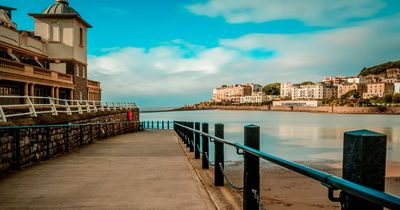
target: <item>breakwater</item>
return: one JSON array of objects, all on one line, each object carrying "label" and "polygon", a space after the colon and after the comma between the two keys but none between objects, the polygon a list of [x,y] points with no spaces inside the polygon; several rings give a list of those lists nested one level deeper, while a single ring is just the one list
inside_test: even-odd
[{"label": "breakwater", "polygon": [[350,114],[400,114],[400,107],[357,107],[335,106],[329,106],[307,107],[299,107],[277,106],[234,106],[236,105],[222,106],[211,105],[209,106],[198,106],[186,107],[179,110],[185,111],[192,110],[227,110],[250,111],[275,111],[298,112],[306,112],[327,113]]}]

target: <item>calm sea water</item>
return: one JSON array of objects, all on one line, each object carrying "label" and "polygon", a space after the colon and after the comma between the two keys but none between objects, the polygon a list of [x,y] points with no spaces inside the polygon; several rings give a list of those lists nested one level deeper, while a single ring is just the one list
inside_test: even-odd
[{"label": "calm sea water", "polygon": [[[153,113],[141,113],[141,121],[154,120],[172,120],[203,122],[209,122],[210,133],[214,134],[214,123],[223,123],[225,127],[225,139],[231,140],[236,142],[243,143],[244,129],[244,125],[253,124],[260,126],[261,138],[261,150],[274,155],[287,159],[295,161],[316,160],[342,160],[343,137],[344,132],[361,129],[367,129],[388,135],[388,145],[387,160],[390,162],[396,162],[400,161],[400,116],[382,115],[352,115],[309,113],[282,112],[240,111],[226,111],[214,110],[210,111],[195,111],[175,112]],[[225,147],[225,159],[233,161],[241,159],[233,148]],[[211,148],[210,154],[212,158],[213,155]]]}]

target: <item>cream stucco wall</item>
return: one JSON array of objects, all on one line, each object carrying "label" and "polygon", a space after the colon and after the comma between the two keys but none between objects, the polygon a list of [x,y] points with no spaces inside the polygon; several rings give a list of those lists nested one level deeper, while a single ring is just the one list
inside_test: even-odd
[{"label": "cream stucco wall", "polygon": [[27,32],[23,32],[14,30],[4,26],[0,26],[0,41],[24,49],[29,50],[33,52],[45,55],[46,53],[46,46],[44,42],[28,35]]},{"label": "cream stucco wall", "polygon": [[[48,47],[48,57],[52,59],[74,59],[78,61],[87,64],[86,34],[87,28],[79,21],[74,18],[64,19],[59,19],[44,18],[40,19],[35,19],[35,35],[40,36],[44,39],[49,42]],[[84,45],[80,47],[80,28],[84,29],[83,30],[83,41]]]},{"label": "cream stucco wall", "polygon": [[54,71],[60,72],[61,73],[66,74],[66,64],[64,63],[50,63],[50,69]]}]

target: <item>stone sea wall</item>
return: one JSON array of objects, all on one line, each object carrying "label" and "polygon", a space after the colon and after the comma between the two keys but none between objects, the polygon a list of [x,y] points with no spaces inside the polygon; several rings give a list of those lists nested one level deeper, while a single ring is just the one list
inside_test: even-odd
[{"label": "stone sea wall", "polygon": [[207,109],[226,110],[242,110],[265,111],[283,111],[304,112],[308,112],[329,113],[352,114],[400,114],[400,107],[350,107],[330,106],[308,107],[289,107],[281,106],[283,107],[273,106],[211,106]]},{"label": "stone sea wall", "polygon": [[84,145],[92,144],[101,139],[116,135],[140,130],[139,117],[139,110],[133,110],[133,121],[127,123],[127,113],[122,113],[69,122],[72,124],[99,123],[105,123],[107,124],[96,125],[98,124],[67,127],[62,127],[55,125],[52,127],[40,128],[8,129],[0,129],[0,175],[10,170],[17,169],[23,166],[46,160],[57,155],[64,154]]}]

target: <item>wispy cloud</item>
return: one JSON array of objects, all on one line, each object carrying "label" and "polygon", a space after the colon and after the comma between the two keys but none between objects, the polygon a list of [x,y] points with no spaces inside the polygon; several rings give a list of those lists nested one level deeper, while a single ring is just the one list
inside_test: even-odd
[{"label": "wispy cloud", "polygon": [[[113,50],[102,56],[90,56],[89,63],[91,78],[102,81],[105,97],[128,96],[145,96],[162,97],[178,95],[185,98],[188,103],[201,100],[197,95],[211,95],[211,89],[222,84],[248,82],[257,82],[262,84],[275,81],[293,81],[312,80],[317,81],[327,75],[356,75],[362,67],[376,64],[390,60],[396,60],[400,58],[400,26],[398,22],[400,15],[394,15],[379,19],[360,22],[357,26],[353,26],[306,34],[250,34],[232,39],[221,39],[218,46],[211,48],[191,44],[181,40],[173,40],[149,49],[130,47]],[[272,52],[272,55],[261,59],[252,55],[248,51],[259,50]]]},{"label": "wispy cloud", "polygon": [[385,8],[386,4],[384,0],[358,0],[354,1],[344,0],[284,0],[208,0],[205,2],[188,5],[187,9],[196,14],[200,15],[204,15],[212,17],[224,17],[228,23],[234,23],[256,22],[257,23],[278,20],[291,19],[298,20],[310,25],[329,25],[327,26],[342,24],[346,21],[356,19],[370,17],[378,13],[381,9]]}]

